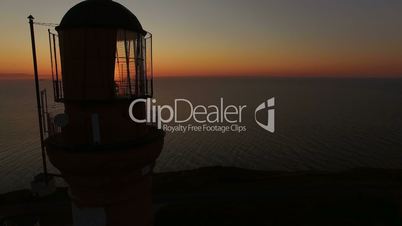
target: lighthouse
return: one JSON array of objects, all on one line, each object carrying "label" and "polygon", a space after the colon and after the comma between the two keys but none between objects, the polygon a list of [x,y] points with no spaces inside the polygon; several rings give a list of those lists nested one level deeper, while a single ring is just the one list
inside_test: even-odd
[{"label": "lighthouse", "polygon": [[[135,15],[124,6],[111,0],[86,0],[71,8],[64,16],[57,29],[60,64],[54,66],[62,69],[53,78],[55,100],[64,104],[65,112],[52,119],[53,126],[45,143],[47,154],[52,164],[58,169],[69,186],[69,192],[72,202],[73,221],[75,226],[88,225],[122,226],[126,225],[147,226],[152,225],[152,210],[151,183],[154,164],[163,147],[164,133],[153,125],[133,122],[130,118],[128,109],[132,102],[140,98],[151,98],[153,94],[152,35],[144,29]],[[136,104],[132,112],[138,118],[145,118],[146,108],[145,104]]]}]

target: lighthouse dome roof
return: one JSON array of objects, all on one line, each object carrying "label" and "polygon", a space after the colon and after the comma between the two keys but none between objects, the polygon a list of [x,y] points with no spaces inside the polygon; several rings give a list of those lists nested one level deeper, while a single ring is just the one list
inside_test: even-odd
[{"label": "lighthouse dome roof", "polygon": [[72,28],[108,28],[123,29],[133,31],[139,33],[145,33],[142,26],[137,18],[132,12],[122,5],[118,3],[111,0],[86,0],[76,5],[69,10],[64,16],[60,24],[56,29],[60,30]]}]

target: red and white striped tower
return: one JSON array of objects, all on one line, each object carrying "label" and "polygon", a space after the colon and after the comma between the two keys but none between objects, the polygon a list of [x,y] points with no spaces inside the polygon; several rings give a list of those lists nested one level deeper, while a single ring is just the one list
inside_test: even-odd
[{"label": "red and white striped tower", "polygon": [[[122,226],[126,225],[147,226],[152,224],[151,176],[154,163],[163,148],[164,133],[151,125],[135,123],[130,119],[128,109],[132,101],[139,98],[148,98],[153,96],[152,67],[152,36],[144,30],[135,15],[122,5],[110,0],[86,0],[76,5],[68,11],[56,29],[58,33],[61,68],[61,74],[54,79],[55,100],[64,103],[66,113],[57,117],[56,124],[62,127],[59,133],[53,133],[46,141],[47,154],[53,165],[58,168],[70,187],[70,193],[73,203],[73,218],[75,226],[94,225]],[[135,104],[134,112],[137,118],[145,118],[145,105]]]}]

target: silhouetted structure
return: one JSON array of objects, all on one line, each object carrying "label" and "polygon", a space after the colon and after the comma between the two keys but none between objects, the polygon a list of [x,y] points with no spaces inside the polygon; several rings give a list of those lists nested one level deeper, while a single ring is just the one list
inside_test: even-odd
[{"label": "silhouetted structure", "polygon": [[[133,123],[129,117],[128,110],[130,103],[137,98],[151,97],[153,93],[152,74],[152,36],[144,30],[135,15],[123,6],[110,0],[88,0],[78,4],[69,10],[57,28],[60,50],[61,74],[58,69],[58,62],[55,39],[53,41],[55,74],[53,78],[55,100],[64,103],[65,113],[55,117],[53,126],[50,122],[49,137],[46,141],[47,154],[54,166],[58,168],[70,186],[70,192],[73,203],[73,216],[75,225],[152,225],[151,175],[155,160],[159,155],[163,146],[163,132],[150,125]],[[136,104],[134,111],[138,118],[145,115],[145,105]]]}]

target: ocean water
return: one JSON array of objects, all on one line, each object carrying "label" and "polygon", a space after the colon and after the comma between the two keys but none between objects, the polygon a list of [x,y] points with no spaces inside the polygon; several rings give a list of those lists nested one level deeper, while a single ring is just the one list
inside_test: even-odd
[{"label": "ocean water", "polygon": [[[175,98],[184,98],[189,100],[195,105],[218,105],[221,97],[227,105],[247,105],[247,110],[243,116],[243,123],[248,131],[241,133],[231,132],[227,133],[207,132],[167,133],[163,152],[157,161],[156,172],[184,170],[207,166],[231,166],[262,170],[284,170],[289,171],[312,170],[338,171],[361,167],[384,168],[402,168],[402,79],[366,79],[292,78],[164,78],[155,80],[155,95],[158,104],[172,104]],[[24,80],[14,81],[0,80],[0,193],[28,187],[32,177],[41,170],[41,161],[34,89],[33,81]],[[272,134],[259,127],[254,121],[254,108],[271,97],[276,97],[275,114],[276,132]],[[50,81],[41,81],[41,86],[46,87],[51,98]],[[55,109],[54,105],[50,104],[50,110]],[[52,172],[58,171],[50,167]]]}]

